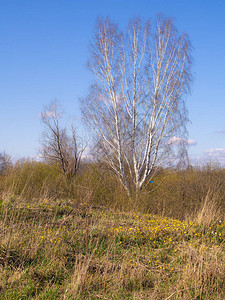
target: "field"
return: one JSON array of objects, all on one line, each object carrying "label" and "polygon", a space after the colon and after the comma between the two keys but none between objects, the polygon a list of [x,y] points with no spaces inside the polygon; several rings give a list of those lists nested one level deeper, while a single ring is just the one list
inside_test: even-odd
[{"label": "field", "polygon": [[[14,169],[11,173],[2,178],[0,208],[0,299],[221,299],[225,299],[225,222],[221,208],[218,204],[219,196],[208,190],[195,213],[184,212],[185,217],[179,219],[165,214],[175,201],[164,202],[164,213],[160,215],[149,211],[143,212],[136,209],[123,209],[104,203],[99,205],[88,189],[80,198],[65,197],[57,192],[55,198],[43,188],[47,177],[37,175],[37,164],[30,174],[24,164],[19,171]],[[31,181],[18,179],[25,167]],[[39,198],[35,193],[38,189],[38,181],[43,180],[39,192]],[[33,198],[28,189],[33,181]],[[87,182],[93,182],[89,173]],[[159,194],[155,195],[155,199],[159,199]],[[35,174],[36,181],[31,180]],[[96,193],[100,199],[105,198]],[[38,166],[38,170],[43,167]]]}]

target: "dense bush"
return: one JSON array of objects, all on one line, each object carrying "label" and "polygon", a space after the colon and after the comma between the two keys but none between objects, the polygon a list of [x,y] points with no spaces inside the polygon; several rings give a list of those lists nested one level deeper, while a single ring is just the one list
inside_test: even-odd
[{"label": "dense bush", "polygon": [[218,166],[208,165],[201,167],[189,168],[185,170],[162,169],[153,179],[155,183],[148,183],[143,189],[138,199],[130,200],[118,180],[105,165],[94,163],[85,163],[75,178],[69,179],[63,174],[60,173],[55,166],[44,162],[39,162],[22,160],[15,163],[5,175],[1,175],[0,188],[2,193],[19,196],[24,199],[28,199],[32,198],[36,200],[45,198],[62,199],[68,198],[75,203],[82,203],[86,202],[96,206],[102,206],[114,209],[155,213],[164,216],[174,217],[183,219],[191,213],[195,213],[201,208],[202,202],[208,193],[212,193],[217,206],[224,210],[225,188],[225,169]]},{"label": "dense bush", "polygon": [[[225,210],[225,169],[211,165],[207,165],[202,167],[190,168],[184,171],[169,170],[165,170],[156,178],[154,183],[155,187],[151,187],[149,195],[149,202],[147,209],[151,210],[155,213],[178,218],[183,219],[191,213],[195,214],[200,209],[205,198],[208,193],[212,194],[217,204],[221,209]],[[146,203],[146,200],[142,201]]]}]

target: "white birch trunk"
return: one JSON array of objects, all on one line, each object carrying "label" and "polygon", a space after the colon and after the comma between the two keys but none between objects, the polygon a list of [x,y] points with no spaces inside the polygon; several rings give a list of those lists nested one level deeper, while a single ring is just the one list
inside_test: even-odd
[{"label": "white birch trunk", "polygon": [[139,19],[135,19],[129,26],[127,34],[122,36],[117,27],[108,20],[99,20],[96,30],[95,40],[91,46],[92,54],[88,64],[96,79],[95,84],[91,87],[89,95],[83,101],[83,116],[92,130],[101,150],[99,154],[112,168],[127,191],[131,195],[133,190],[138,192],[159,166],[166,162],[166,154],[172,137],[178,134],[181,129],[185,129],[186,119],[184,98],[189,90],[191,79],[190,67],[191,63],[189,42],[186,36],[178,34],[170,19],[165,19],[158,17],[156,21],[156,28],[154,33],[149,24],[143,25]]}]

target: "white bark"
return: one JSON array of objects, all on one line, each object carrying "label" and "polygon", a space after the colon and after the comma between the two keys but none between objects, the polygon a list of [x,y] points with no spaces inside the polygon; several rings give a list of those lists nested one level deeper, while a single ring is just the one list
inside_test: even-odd
[{"label": "white bark", "polygon": [[94,42],[91,46],[92,50],[92,55],[89,61],[89,67],[96,79],[95,84],[91,87],[90,94],[83,101],[83,114],[87,123],[93,131],[96,138],[101,145],[101,152],[99,153],[119,177],[126,190],[131,192],[133,188],[140,190],[145,182],[154,172],[156,167],[165,162],[169,139],[174,135],[178,136],[179,130],[185,128],[186,120],[184,97],[189,90],[191,80],[190,65],[190,48],[188,38],[183,35],[179,36],[170,19],[157,17],[155,32],[150,28],[149,22],[144,26],[139,19],[135,19],[129,26],[127,35],[123,36],[119,31],[116,25],[112,24],[108,19],[99,21]]}]

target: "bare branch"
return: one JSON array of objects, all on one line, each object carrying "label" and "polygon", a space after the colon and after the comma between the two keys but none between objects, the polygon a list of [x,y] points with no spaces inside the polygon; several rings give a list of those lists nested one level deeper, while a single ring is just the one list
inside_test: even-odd
[{"label": "bare branch", "polygon": [[44,128],[42,135],[42,152],[41,154],[45,160],[58,166],[59,170],[69,177],[75,176],[80,166],[82,155],[86,147],[85,143],[81,139],[77,137],[76,132],[73,125],[71,127],[71,133],[69,136],[65,127],[61,127],[60,121],[62,120],[63,114],[58,112],[58,108],[56,102],[54,102],[49,105],[41,115]]},{"label": "bare branch", "polygon": [[107,162],[121,181],[126,190],[131,194],[133,190],[140,190],[149,177],[154,174],[155,169],[168,162],[171,157],[173,146],[169,142],[172,136],[181,136],[186,130],[187,117],[185,103],[185,97],[190,90],[191,78],[191,47],[187,36],[178,34],[177,30],[170,19],[159,16],[156,20],[155,27],[150,28],[150,22],[144,23],[137,18],[130,22],[126,35],[120,32],[117,25],[113,24],[108,18],[99,20],[96,29],[95,37],[91,47],[91,53],[88,65],[96,79],[87,97],[82,100],[83,115],[88,126],[92,129],[93,135],[100,146],[99,156]]}]

